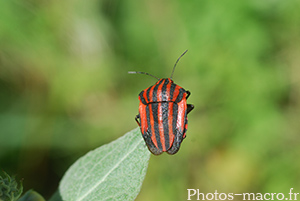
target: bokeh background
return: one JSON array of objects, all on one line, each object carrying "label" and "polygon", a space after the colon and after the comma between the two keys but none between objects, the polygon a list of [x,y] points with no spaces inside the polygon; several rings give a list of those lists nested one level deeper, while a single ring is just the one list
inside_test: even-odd
[{"label": "bokeh background", "polygon": [[240,193],[251,192],[288,194],[290,187],[300,194],[300,135],[300,2],[296,0],[279,1],[275,0],[251,0],[247,1],[227,0],[220,1],[202,0],[151,0],[130,0],[126,1],[104,0],[79,1],[73,0],[56,1],[36,0],[2,0],[0,4],[0,168],[23,181],[25,190],[34,189],[48,199],[54,193],[63,174],[73,162],[88,151],[114,140],[137,126],[134,118],[138,111],[138,93],[157,81],[149,76],[126,74],[131,70],[146,71],[158,77],[169,77],[176,59],[188,48],[187,54],[181,59],[173,76],[174,81],[192,93],[188,101],[196,106],[189,116],[189,129],[180,151],[175,155],[151,156],[146,177],[137,200],[143,201],[162,200],[187,200],[187,188],[195,188],[204,193]]}]

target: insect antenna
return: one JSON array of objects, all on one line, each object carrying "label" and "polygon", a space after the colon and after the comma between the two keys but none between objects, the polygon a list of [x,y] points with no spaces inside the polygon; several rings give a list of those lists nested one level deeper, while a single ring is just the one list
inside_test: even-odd
[{"label": "insect antenna", "polygon": [[173,68],[172,73],[170,77],[171,80],[176,66],[179,61],[181,58],[188,50],[186,50],[177,60]]},{"label": "insect antenna", "polygon": [[129,74],[143,74],[148,75],[158,80],[160,79],[155,76],[145,72],[135,71],[128,71]]}]

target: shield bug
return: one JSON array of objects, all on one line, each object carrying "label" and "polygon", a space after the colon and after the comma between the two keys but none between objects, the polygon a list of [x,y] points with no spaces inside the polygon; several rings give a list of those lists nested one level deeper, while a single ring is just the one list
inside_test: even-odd
[{"label": "shield bug", "polygon": [[166,152],[171,155],[177,153],[183,140],[186,136],[187,127],[188,123],[187,114],[193,110],[194,106],[191,104],[187,104],[186,100],[190,96],[190,92],[175,84],[172,79],[173,74],[176,66],[181,57],[188,51],[186,50],[177,60],[173,68],[170,78],[164,78],[160,79],[148,73],[136,71],[129,71],[130,74],[143,74],[151,76],[159,80],[153,85],[140,92],[139,97],[140,104],[139,105],[139,114],[134,118],[139,126],[144,139],[148,148],[154,155],[158,155],[164,152]]}]

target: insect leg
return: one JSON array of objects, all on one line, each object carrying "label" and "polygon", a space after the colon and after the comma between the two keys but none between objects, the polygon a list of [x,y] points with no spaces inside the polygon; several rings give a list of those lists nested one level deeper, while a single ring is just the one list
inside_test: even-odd
[{"label": "insect leg", "polygon": [[188,126],[188,118],[186,118],[185,123],[184,130],[183,134],[184,132],[183,137],[184,140],[186,137],[186,133]]},{"label": "insect leg", "polygon": [[186,91],[187,95],[186,98],[187,100],[190,95],[192,93],[190,91]]},{"label": "insect leg", "polygon": [[194,105],[190,104],[187,104],[187,114],[193,110],[194,109]]},{"label": "insect leg", "polygon": [[137,123],[139,126],[140,127],[141,126],[139,121],[140,117],[139,113],[138,115],[136,115],[135,119]]}]

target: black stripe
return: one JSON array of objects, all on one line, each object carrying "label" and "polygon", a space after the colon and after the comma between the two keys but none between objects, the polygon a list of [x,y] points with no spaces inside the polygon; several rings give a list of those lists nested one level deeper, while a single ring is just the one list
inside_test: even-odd
[{"label": "black stripe", "polygon": [[156,140],[157,141],[157,145],[160,150],[162,150],[162,145],[159,132],[158,119],[158,105],[162,103],[153,103],[151,104],[152,108],[152,112],[154,121],[154,128]]},{"label": "black stripe", "polygon": [[173,96],[176,86],[177,85],[172,83],[170,89],[170,100],[173,100]]},{"label": "black stripe", "polygon": [[173,138],[176,139],[179,131],[177,128],[177,124],[178,112],[178,106],[175,102],[173,105],[173,115],[172,119],[173,117],[172,125],[173,133],[175,137]]},{"label": "black stripe", "polygon": [[150,91],[153,86],[151,86],[151,88],[150,86],[146,92],[146,96],[148,100],[148,103],[153,101],[151,99],[150,101],[149,93],[150,95]]},{"label": "black stripe", "polygon": [[161,89],[162,93],[162,101],[170,101],[168,99],[168,95],[166,89],[169,82],[168,78],[167,80],[166,78],[165,81],[162,87],[162,91]]},{"label": "black stripe", "polygon": [[158,84],[155,85],[153,91],[152,97],[152,101],[150,102],[157,102],[157,94],[158,88],[162,83],[164,80],[165,79],[161,79]]},{"label": "black stripe", "polygon": [[139,96],[141,100],[142,103],[146,105],[147,103],[143,95],[145,93],[144,89],[142,92],[140,92]]},{"label": "black stripe", "polygon": [[185,92],[186,91],[182,88],[180,88],[179,91],[179,93],[175,101],[175,103],[179,103],[182,99]]},{"label": "black stripe", "polygon": [[149,136],[147,136],[151,138],[152,134],[152,130],[150,122],[150,115],[149,106],[146,106],[146,112],[147,124],[146,131],[145,132],[149,133]]},{"label": "black stripe", "polygon": [[162,153],[162,151],[158,149],[157,148],[154,144],[151,138],[152,134],[152,132],[150,122],[150,117],[149,106],[146,106],[146,115],[147,119],[148,127],[145,134],[143,136],[147,145],[148,148],[153,154],[158,155]]},{"label": "black stripe", "polygon": [[164,103],[161,103],[162,114],[163,126],[165,141],[165,146],[168,151],[169,145],[170,147],[169,138],[169,132],[168,119],[169,121],[168,114],[169,112],[168,107],[170,103],[166,102],[162,102]]},{"label": "black stripe", "polygon": [[177,127],[178,111],[178,104],[174,103],[173,106],[173,119],[172,124],[173,134],[175,135],[174,138],[173,144],[171,148],[167,151],[167,153],[172,155],[178,152],[180,145],[182,141],[182,137],[183,137],[181,132],[180,131]]}]

